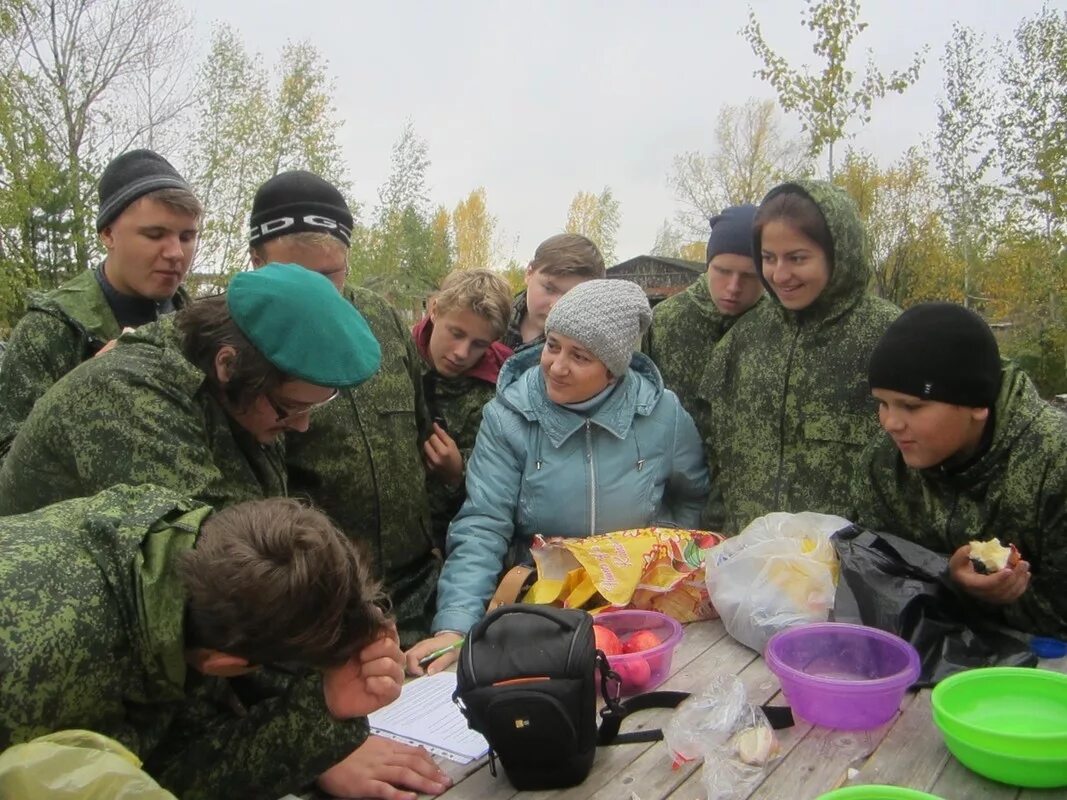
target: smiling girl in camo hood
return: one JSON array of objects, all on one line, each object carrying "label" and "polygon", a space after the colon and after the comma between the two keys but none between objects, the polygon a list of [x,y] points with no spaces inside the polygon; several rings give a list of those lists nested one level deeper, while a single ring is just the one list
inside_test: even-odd
[{"label": "smiling girl in camo hood", "polygon": [[879,428],[871,413],[866,365],[875,344],[899,312],[895,306],[866,292],[871,272],[869,253],[855,204],[843,190],[821,181],[796,181],[777,186],[764,199],[754,220],[754,255],[770,299],[742,318],[715,349],[701,382],[698,422],[706,443],[713,487],[705,522],[707,527],[734,535],[757,517],[773,511],[839,513],[849,507],[849,481],[862,449]]}]

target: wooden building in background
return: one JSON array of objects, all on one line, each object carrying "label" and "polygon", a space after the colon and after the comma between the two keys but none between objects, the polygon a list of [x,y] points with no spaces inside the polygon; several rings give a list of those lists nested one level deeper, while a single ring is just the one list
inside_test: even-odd
[{"label": "wooden building in background", "polygon": [[651,306],[685,289],[695,280],[703,275],[707,265],[699,262],[648,255],[640,255],[617,264],[607,269],[606,276],[610,278],[635,281],[645,291]]}]

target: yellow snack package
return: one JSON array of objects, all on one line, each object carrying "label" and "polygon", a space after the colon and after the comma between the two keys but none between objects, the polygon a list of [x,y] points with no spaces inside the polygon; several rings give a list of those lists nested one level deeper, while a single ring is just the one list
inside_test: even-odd
[{"label": "yellow snack package", "polygon": [[710,618],[714,615],[708,596],[704,573],[704,552],[722,541],[722,535],[708,532],[655,527],[621,531],[585,538],[535,537],[532,552],[537,570],[537,580],[525,595],[524,602],[551,603],[565,607],[598,610],[605,607],[658,610],[684,622]]}]

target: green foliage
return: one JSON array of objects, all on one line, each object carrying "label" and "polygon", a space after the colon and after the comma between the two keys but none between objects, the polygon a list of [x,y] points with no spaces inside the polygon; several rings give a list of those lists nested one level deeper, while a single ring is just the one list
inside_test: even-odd
[{"label": "green foliage", "polygon": [[835,143],[845,138],[847,125],[854,120],[862,124],[869,122],[873,103],[890,92],[902,93],[917,80],[925,50],[916,53],[911,64],[906,69],[885,75],[873,62],[873,55],[868,51],[868,60],[863,77],[859,80],[848,64],[850,51],[854,42],[868,24],[859,20],[860,6],[858,0],[805,0],[805,9],[801,14],[801,24],[816,36],[812,51],[823,63],[821,71],[813,72],[805,66],[794,68],[765,41],[756,13],[750,9],[748,24],[740,31],[764,66],[754,74],[772,85],[784,110],[798,115],[810,141],[810,152],[813,157],[828,148],[828,175],[832,179],[834,171],[833,151]]},{"label": "green foliage", "polygon": [[281,171],[304,168],[329,180],[346,193],[345,166],[338,139],[342,123],[332,102],[333,86],[323,59],[309,43],[289,43],[283,49],[273,81],[261,64],[261,56],[248,53],[236,31],[227,26],[218,26],[213,33],[212,46],[200,72],[201,91],[196,108],[197,125],[188,143],[189,178],[196,187],[206,210],[198,253],[199,282],[222,286],[232,274],[247,267],[248,224],[254,192],[258,186]]},{"label": "green foliage", "polygon": [[375,213],[372,226],[359,230],[350,253],[351,280],[383,294],[413,321],[421,312],[424,300],[436,289],[452,267],[454,254],[448,212],[441,208],[431,215],[429,211],[425,175],[430,163],[425,142],[416,135],[409,122],[393,148],[391,174],[379,191],[380,204]]},{"label": "green foliage", "polygon": [[1002,169],[1007,179],[1011,197],[1029,224],[1036,225],[1043,236],[1067,244],[1067,11],[1057,11],[1045,6],[1038,15],[1021,23],[1014,33],[1014,50],[1005,47],[1001,75],[1004,100],[997,127]]}]

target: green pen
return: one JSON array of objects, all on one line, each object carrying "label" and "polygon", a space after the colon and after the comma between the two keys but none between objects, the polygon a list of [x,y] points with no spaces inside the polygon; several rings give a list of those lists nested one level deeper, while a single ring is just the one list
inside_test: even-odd
[{"label": "green pen", "polygon": [[425,656],[417,662],[420,667],[424,667],[438,658],[448,653],[458,649],[466,642],[464,637],[450,645],[436,650]]}]

